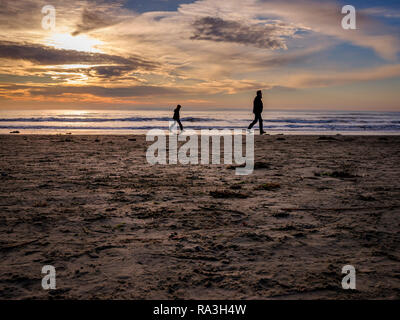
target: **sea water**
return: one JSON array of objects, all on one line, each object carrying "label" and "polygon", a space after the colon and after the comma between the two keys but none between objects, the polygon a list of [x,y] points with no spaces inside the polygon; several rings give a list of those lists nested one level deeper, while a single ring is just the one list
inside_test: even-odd
[{"label": "sea water", "polygon": [[[9,111],[1,110],[0,115],[0,134],[7,134],[13,131],[18,131],[23,134],[143,134],[152,129],[158,129],[167,130],[173,114],[173,110],[136,110],[132,111],[106,110],[93,111],[51,110]],[[351,111],[301,111],[265,110],[263,114],[264,122],[264,130],[271,134],[331,134],[396,135],[400,134],[400,112],[373,112]],[[250,110],[218,110],[196,111],[182,109],[181,114],[182,123],[185,128],[197,130],[206,129],[246,129],[253,119],[253,115]],[[257,134],[259,125],[255,125],[255,131]]]}]

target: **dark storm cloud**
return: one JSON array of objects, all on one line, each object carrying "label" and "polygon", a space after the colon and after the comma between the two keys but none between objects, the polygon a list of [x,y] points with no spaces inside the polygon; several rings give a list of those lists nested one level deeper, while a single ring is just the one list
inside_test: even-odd
[{"label": "dark storm cloud", "polygon": [[[52,65],[75,64],[111,64],[122,65],[126,68],[133,70],[139,69],[152,70],[158,67],[156,63],[134,56],[128,58],[112,55],[97,53],[90,53],[71,50],[57,49],[47,46],[32,44],[21,44],[13,42],[4,41],[0,41],[0,58],[3,58],[19,60],[25,60],[36,63],[40,65]],[[111,70],[104,69],[102,73],[112,72]]]},{"label": "dark storm cloud", "polygon": [[194,35],[190,39],[197,40],[207,40],[219,42],[227,42],[251,45],[261,48],[274,49],[279,49],[286,48],[285,42],[275,35],[282,27],[274,24],[262,26],[258,25],[253,26],[245,25],[235,21],[230,21],[212,17],[205,17],[195,21],[193,25],[195,29]]}]

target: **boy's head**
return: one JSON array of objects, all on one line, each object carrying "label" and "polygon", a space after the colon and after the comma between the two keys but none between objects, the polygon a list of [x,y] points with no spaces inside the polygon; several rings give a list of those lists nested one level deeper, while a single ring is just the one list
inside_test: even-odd
[{"label": "boy's head", "polygon": [[177,109],[181,109],[182,108],[181,105],[177,105]]}]

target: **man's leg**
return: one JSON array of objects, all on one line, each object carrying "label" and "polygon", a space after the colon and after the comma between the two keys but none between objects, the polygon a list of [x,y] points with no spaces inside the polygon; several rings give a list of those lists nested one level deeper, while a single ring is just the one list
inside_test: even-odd
[{"label": "man's leg", "polygon": [[263,129],[263,120],[261,114],[259,116],[259,120],[260,134],[266,133],[265,132]]},{"label": "man's leg", "polygon": [[250,124],[248,128],[249,130],[253,128],[253,126],[257,123],[259,116],[258,114],[255,114],[255,118],[253,122]]}]

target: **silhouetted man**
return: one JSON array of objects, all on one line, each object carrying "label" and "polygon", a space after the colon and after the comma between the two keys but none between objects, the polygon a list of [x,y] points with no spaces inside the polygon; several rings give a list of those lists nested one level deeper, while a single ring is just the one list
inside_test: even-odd
[{"label": "silhouetted man", "polygon": [[174,111],[174,113],[173,117],[174,123],[171,127],[170,130],[174,127],[176,123],[178,123],[181,130],[182,131],[183,131],[183,127],[180,120],[180,111],[182,107],[180,106],[182,105],[177,105],[177,107]]},{"label": "silhouetted man", "polygon": [[255,118],[248,128],[249,130],[252,129],[255,124],[259,121],[260,135],[267,133],[264,131],[263,130],[263,121],[262,117],[263,107],[262,96],[262,92],[260,89],[258,92],[257,90],[257,95],[254,100],[253,107],[253,112],[255,116]]}]

